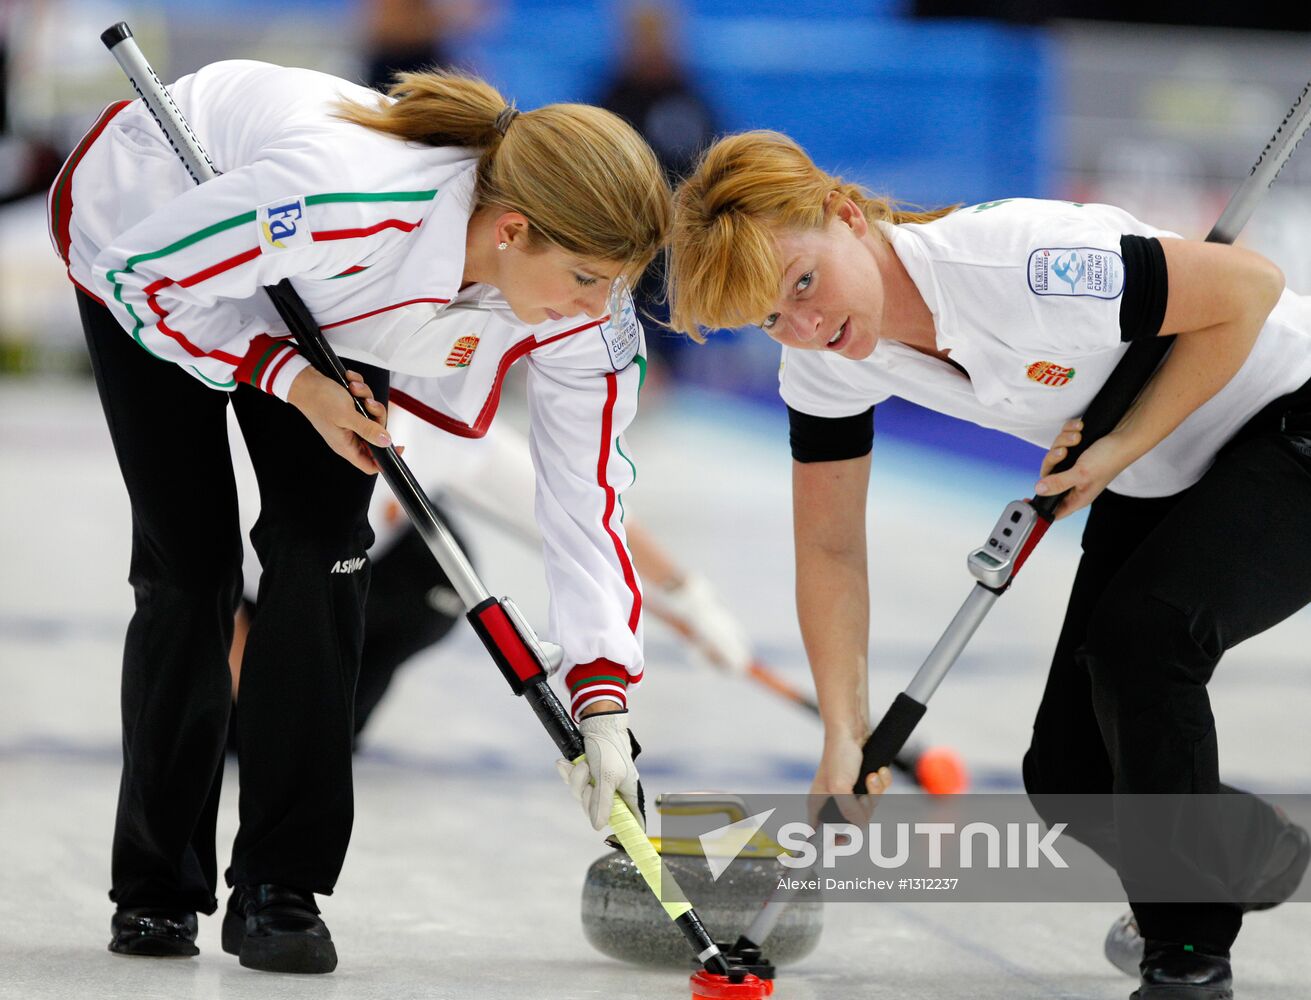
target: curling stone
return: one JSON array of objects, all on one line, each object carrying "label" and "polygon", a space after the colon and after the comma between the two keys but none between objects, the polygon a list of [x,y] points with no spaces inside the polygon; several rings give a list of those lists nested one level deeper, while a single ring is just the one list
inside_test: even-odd
[{"label": "curling stone", "polygon": [[[581,914],[585,936],[596,949],[610,957],[638,964],[687,968],[691,957],[686,940],[667,915],[624,850],[616,849],[597,859],[589,868],[583,885]],[[784,849],[759,830],[716,880],[697,838],[651,838],[662,860],[720,946],[738,939],[774,892],[781,877],[790,873],[776,861]],[[798,892],[763,945],[769,961],[776,965],[798,961],[816,948],[822,929],[822,905],[818,891]],[[657,797],[656,808],[661,815],[725,814],[727,823],[739,822],[749,815],[741,798],[715,793],[676,793]]]}]

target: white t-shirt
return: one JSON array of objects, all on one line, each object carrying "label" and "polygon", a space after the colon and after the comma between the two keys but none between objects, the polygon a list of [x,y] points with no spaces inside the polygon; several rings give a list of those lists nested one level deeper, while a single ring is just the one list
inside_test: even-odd
[{"label": "white t-shirt", "polygon": [[[937,341],[969,374],[893,340],[881,340],[868,358],[856,362],[827,351],[783,349],[779,393],[792,409],[820,417],[850,416],[895,395],[940,412],[1008,433],[1047,449],[1066,420],[1082,415],[1128,347],[1120,335],[1120,302],[1126,278],[1120,247],[1121,235],[1173,237],[1112,206],[1011,198],[965,208],[926,224],[879,224],[933,314]],[[1170,496],[1198,481],[1218,451],[1261,407],[1311,380],[1311,298],[1285,291],[1267,320],[1246,362],[1227,385],[1110,484],[1117,493],[1139,497]]]}]

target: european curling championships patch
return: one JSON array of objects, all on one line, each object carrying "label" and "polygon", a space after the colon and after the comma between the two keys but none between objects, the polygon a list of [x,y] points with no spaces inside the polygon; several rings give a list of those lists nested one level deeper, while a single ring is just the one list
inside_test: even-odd
[{"label": "european curling championships patch", "polygon": [[1091,247],[1061,248],[1040,248],[1031,253],[1027,270],[1030,289],[1037,295],[1087,296],[1111,299],[1121,296],[1124,286],[1124,263],[1118,253]]},{"label": "european curling championships patch", "polygon": [[600,328],[612,365],[617,372],[627,367],[637,355],[640,346],[641,328],[636,316],[635,309],[631,300],[625,300],[617,320],[613,317]]}]

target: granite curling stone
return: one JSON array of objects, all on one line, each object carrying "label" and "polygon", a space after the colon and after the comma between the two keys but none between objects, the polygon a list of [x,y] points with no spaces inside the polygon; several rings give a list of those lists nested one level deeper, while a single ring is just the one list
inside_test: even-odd
[{"label": "granite curling stone", "polygon": [[[581,918],[586,938],[598,951],[613,958],[641,965],[687,968],[692,957],[686,939],[672,922],[626,852],[616,848],[596,860],[587,871],[582,892]],[[776,861],[783,848],[759,831],[716,880],[696,838],[651,838],[662,860],[717,942],[732,943],[748,927],[784,876],[792,874]],[[822,905],[818,890],[798,892],[763,945],[764,956],[776,966],[798,961],[815,949],[822,931]],[[739,798],[705,793],[679,793],[660,796],[655,804],[661,815],[725,812],[732,824],[748,815]]]}]

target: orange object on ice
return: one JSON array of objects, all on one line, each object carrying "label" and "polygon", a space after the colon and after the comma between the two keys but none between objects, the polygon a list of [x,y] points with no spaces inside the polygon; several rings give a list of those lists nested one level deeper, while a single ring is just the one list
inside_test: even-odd
[{"label": "orange object on ice", "polygon": [[915,772],[918,783],[928,792],[935,795],[946,795],[963,793],[968,787],[969,783],[968,773],[962,759],[956,751],[948,747],[934,747],[923,750],[915,764]]}]

